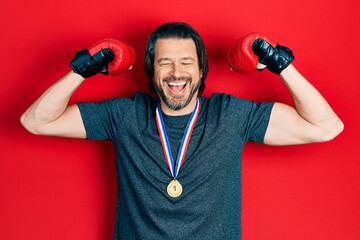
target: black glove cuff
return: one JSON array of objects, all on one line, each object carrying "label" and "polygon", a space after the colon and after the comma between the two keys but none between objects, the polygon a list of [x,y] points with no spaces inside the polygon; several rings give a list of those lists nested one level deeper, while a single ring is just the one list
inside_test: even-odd
[{"label": "black glove cuff", "polygon": [[84,49],[76,53],[75,56],[70,63],[70,65],[75,73],[79,74],[80,75],[85,78],[88,78],[93,76],[100,72],[105,75],[109,75],[108,71],[104,72],[101,72],[107,68],[109,62],[113,61],[115,59],[115,55],[113,51],[107,48],[102,50],[98,52],[93,56],[91,56],[88,50]]},{"label": "black glove cuff", "polygon": [[86,49],[84,49],[76,53],[75,56],[70,63],[70,65],[75,73],[79,74],[80,75],[85,78],[87,78],[93,76],[97,74],[97,72],[93,65],[91,61],[91,56],[88,50]]},{"label": "black glove cuff", "polygon": [[[279,74],[287,67],[289,66],[294,59],[294,56],[291,50],[288,48],[284,46],[277,44],[276,49],[275,47],[276,53],[274,56],[274,63],[276,63],[274,67],[272,68],[274,73]],[[270,71],[272,70],[270,69],[269,69]]]},{"label": "black glove cuff", "polygon": [[290,65],[290,63],[294,60],[294,56],[292,52],[289,48],[282,46],[278,44],[275,48],[272,46],[267,42],[262,39],[258,39],[253,42],[252,48],[253,52],[258,56],[259,60],[259,62],[266,65],[269,70],[270,71],[279,75],[286,67]]}]

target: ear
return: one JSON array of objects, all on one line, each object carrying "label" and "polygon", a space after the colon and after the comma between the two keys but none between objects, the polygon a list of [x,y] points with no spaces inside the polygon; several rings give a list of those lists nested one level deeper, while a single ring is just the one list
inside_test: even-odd
[{"label": "ear", "polygon": [[203,76],[203,70],[201,68],[199,72],[200,72],[200,80]]}]

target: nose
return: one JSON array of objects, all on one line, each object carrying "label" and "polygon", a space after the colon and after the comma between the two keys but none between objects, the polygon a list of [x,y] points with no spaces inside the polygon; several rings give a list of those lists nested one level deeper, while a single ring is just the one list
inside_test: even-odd
[{"label": "nose", "polygon": [[181,76],[181,67],[179,63],[174,63],[172,64],[171,75],[176,78],[182,77]]}]

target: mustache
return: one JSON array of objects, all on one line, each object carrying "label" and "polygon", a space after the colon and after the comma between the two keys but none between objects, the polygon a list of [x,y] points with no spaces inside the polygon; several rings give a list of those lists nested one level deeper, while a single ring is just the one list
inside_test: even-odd
[{"label": "mustache", "polygon": [[177,77],[179,78],[172,76],[168,76],[170,77],[166,77],[162,80],[166,82],[175,81],[182,81],[180,80],[192,81],[192,78],[190,77]]}]

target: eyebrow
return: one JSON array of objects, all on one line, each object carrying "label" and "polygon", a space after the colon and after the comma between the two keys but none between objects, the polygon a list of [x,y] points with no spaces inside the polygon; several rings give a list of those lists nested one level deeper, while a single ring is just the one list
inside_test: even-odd
[{"label": "eyebrow", "polygon": [[[172,59],[168,58],[164,57],[166,58],[161,58],[157,60],[157,64],[158,63],[162,61],[168,61]],[[180,59],[183,60],[188,60],[195,61],[195,59],[191,57],[184,57]]]}]

